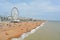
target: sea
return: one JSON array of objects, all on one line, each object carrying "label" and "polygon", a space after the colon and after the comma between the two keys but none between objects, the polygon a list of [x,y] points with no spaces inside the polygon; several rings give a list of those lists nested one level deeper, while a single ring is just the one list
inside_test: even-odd
[{"label": "sea", "polygon": [[32,34],[31,34],[23,39],[26,40],[60,40],[60,21],[48,21],[41,27],[37,29],[39,30],[36,30],[36,32]]},{"label": "sea", "polygon": [[17,38],[13,38],[12,40],[60,40],[60,21],[47,21],[45,22],[41,25],[35,29],[34,29],[30,32],[24,33],[21,37]]}]

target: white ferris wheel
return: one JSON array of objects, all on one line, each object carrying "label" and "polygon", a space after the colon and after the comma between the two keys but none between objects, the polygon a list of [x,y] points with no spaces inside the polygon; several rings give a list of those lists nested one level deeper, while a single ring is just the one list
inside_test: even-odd
[{"label": "white ferris wheel", "polygon": [[19,12],[17,8],[15,7],[13,7],[11,11],[11,16],[13,21],[20,21],[18,20],[19,14]]}]

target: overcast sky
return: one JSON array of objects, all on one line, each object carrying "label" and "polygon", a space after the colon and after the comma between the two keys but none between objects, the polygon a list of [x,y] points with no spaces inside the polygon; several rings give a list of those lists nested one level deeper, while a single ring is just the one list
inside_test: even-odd
[{"label": "overcast sky", "polygon": [[60,0],[0,0],[0,15],[2,15],[6,16],[11,14],[11,10],[13,7],[17,7],[19,11],[20,15],[20,16],[27,17],[36,18],[40,19],[53,20],[60,20]]}]

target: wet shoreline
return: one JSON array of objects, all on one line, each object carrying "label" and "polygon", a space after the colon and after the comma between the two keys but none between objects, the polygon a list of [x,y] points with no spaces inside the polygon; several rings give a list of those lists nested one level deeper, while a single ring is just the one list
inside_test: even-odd
[{"label": "wet shoreline", "polygon": [[39,26],[34,29],[33,28],[30,32],[24,33],[20,36],[22,37],[17,38],[13,38],[10,40],[24,40],[24,38],[29,36],[31,34],[35,33],[37,29],[43,26],[44,26],[44,24],[48,21],[44,22]]}]

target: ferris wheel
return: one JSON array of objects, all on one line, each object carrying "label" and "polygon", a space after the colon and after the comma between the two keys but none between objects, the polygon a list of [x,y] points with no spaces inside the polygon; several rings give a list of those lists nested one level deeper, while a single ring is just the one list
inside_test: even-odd
[{"label": "ferris wheel", "polygon": [[13,21],[18,21],[19,13],[18,9],[15,7],[13,7],[11,11],[11,16]]}]

